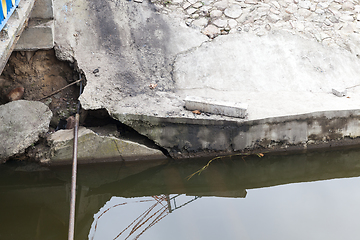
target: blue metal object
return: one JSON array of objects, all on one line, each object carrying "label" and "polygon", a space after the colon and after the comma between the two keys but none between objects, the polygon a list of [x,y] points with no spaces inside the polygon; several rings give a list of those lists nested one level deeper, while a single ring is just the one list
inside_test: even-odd
[{"label": "blue metal object", "polygon": [[18,5],[20,1],[21,0],[0,0],[1,7],[0,10],[0,30],[2,30],[5,25],[12,14]]}]

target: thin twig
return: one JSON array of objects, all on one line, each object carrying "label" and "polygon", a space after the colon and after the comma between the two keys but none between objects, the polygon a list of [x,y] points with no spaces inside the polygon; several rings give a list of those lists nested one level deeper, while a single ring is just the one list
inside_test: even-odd
[{"label": "thin twig", "polygon": [[353,85],[355,86],[344,88],[347,89],[353,88],[359,86],[360,86],[360,84],[356,84],[358,85]]},{"label": "thin twig", "polygon": [[35,101],[40,101],[50,97],[67,88],[70,86],[71,86],[81,81],[83,79],[80,79],[76,81],[71,83],[60,89],[55,91],[49,95]]}]

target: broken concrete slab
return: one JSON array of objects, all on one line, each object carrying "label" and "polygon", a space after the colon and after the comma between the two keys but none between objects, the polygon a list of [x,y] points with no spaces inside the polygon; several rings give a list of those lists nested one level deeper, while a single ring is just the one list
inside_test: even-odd
[{"label": "broken concrete slab", "polygon": [[[256,147],[258,142],[272,142],[294,144],[301,144],[311,141],[311,129],[323,129],[347,111],[357,111],[360,98],[359,89],[360,61],[356,54],[343,47],[326,45],[311,39],[282,30],[272,30],[280,27],[269,28],[261,35],[251,31],[220,36],[213,40],[209,40],[196,29],[188,27],[174,15],[160,14],[155,5],[149,2],[137,3],[124,1],[110,2],[86,1],[69,1],[64,0],[54,2],[61,11],[56,11],[57,51],[59,57],[77,62],[77,66],[83,71],[87,79],[85,90],[80,99],[82,106],[86,109],[96,109],[105,108],[112,117],[128,125],[170,151],[174,156],[201,151],[235,151]],[[248,113],[246,119],[239,119],[217,115],[196,115],[183,108],[185,96],[196,96],[224,101],[243,102],[249,104]],[[348,136],[358,136],[356,129],[348,126],[357,126],[356,120],[339,126],[343,133],[331,135],[330,139],[336,139]],[[339,98],[331,94],[332,89],[348,89],[347,97]],[[334,115],[323,121],[317,116],[325,111]],[[329,137],[326,131],[318,131],[315,138]],[[309,119],[309,124],[305,121],[296,121],[303,118]],[[352,129],[351,134],[347,129]]]},{"label": "broken concrete slab", "polygon": [[[166,159],[166,157],[160,150],[152,149],[140,144],[114,137],[100,136],[93,131],[84,127],[79,127],[78,144],[78,162],[81,163],[96,161],[98,162],[113,159],[113,161],[124,161],[149,160],[157,160]],[[48,142],[51,147],[51,151],[50,164],[65,164],[72,160],[73,156],[73,129],[67,130],[60,130],[52,134],[48,138]]]},{"label": "broken concrete slab", "polygon": [[24,152],[24,150],[39,140],[39,135],[46,133],[49,128],[49,124],[52,117],[52,113],[46,105],[40,102],[22,100],[18,100],[0,106],[0,139],[2,139],[2,143],[0,145],[0,160],[4,160],[16,154]]},{"label": "broken concrete slab", "polygon": [[[142,104],[146,100],[147,105],[161,107],[172,105],[168,98],[175,98],[174,93],[170,92],[174,89],[174,83],[172,79],[172,67],[177,54],[199,46],[209,39],[197,30],[187,27],[182,20],[172,16],[160,15],[153,3],[147,1],[140,4],[130,1],[82,1],[78,0],[74,1],[54,1],[55,13],[55,37],[57,56],[64,57],[64,60],[75,59],[79,68],[85,73],[87,84],[80,99],[83,109],[96,109],[103,108],[110,109],[119,105],[131,109],[131,113],[135,109],[144,111],[148,108],[133,105],[137,102]],[[180,99],[176,99],[176,105],[184,105]],[[157,84],[155,89],[150,89],[150,84]],[[152,113],[154,109],[148,109],[148,114]],[[98,68],[98,73],[93,71]]]}]

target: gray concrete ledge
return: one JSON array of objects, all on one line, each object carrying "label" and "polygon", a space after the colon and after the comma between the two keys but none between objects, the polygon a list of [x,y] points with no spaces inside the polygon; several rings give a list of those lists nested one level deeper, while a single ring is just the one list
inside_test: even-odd
[{"label": "gray concrete ledge", "polygon": [[148,137],[161,146],[167,149],[172,157],[177,158],[210,155],[215,155],[220,152],[230,154],[235,152],[250,151],[258,149],[269,150],[276,148],[281,148],[286,149],[292,146],[300,146],[301,149],[305,149],[311,145],[325,144],[329,141],[339,141],[345,138],[356,138],[360,136],[360,110],[345,110],[341,111],[328,111],[253,120],[233,121],[209,120],[201,119],[201,120],[182,118],[159,118],[150,116],[124,115],[120,114],[113,116],[122,122],[132,127],[140,133]]}]

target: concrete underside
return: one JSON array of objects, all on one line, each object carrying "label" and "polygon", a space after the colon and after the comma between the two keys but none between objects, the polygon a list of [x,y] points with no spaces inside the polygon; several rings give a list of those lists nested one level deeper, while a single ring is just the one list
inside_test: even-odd
[{"label": "concrete underside", "polygon": [[[227,153],[259,148],[268,149],[275,147],[285,148],[291,145],[299,145],[306,149],[309,145],[333,141],[340,141],[345,138],[356,138],[360,136],[360,113],[359,109],[360,91],[360,61],[355,52],[345,48],[325,46],[315,40],[274,28],[261,36],[245,32],[220,36],[211,40],[197,29],[186,26],[183,22],[183,16],[160,14],[151,2],[140,3],[124,1],[63,1],[55,1],[55,40],[58,58],[75,62],[86,76],[87,84],[80,99],[83,109],[96,109],[105,108],[111,116],[128,125],[169,151],[173,157],[186,157],[221,152]],[[184,109],[184,100],[186,96],[197,96],[248,104],[247,117],[243,119],[204,114],[198,115]],[[347,96],[339,97],[332,94],[332,88],[341,91],[347,90]],[[349,46],[357,46],[358,35],[349,37]]]}]

